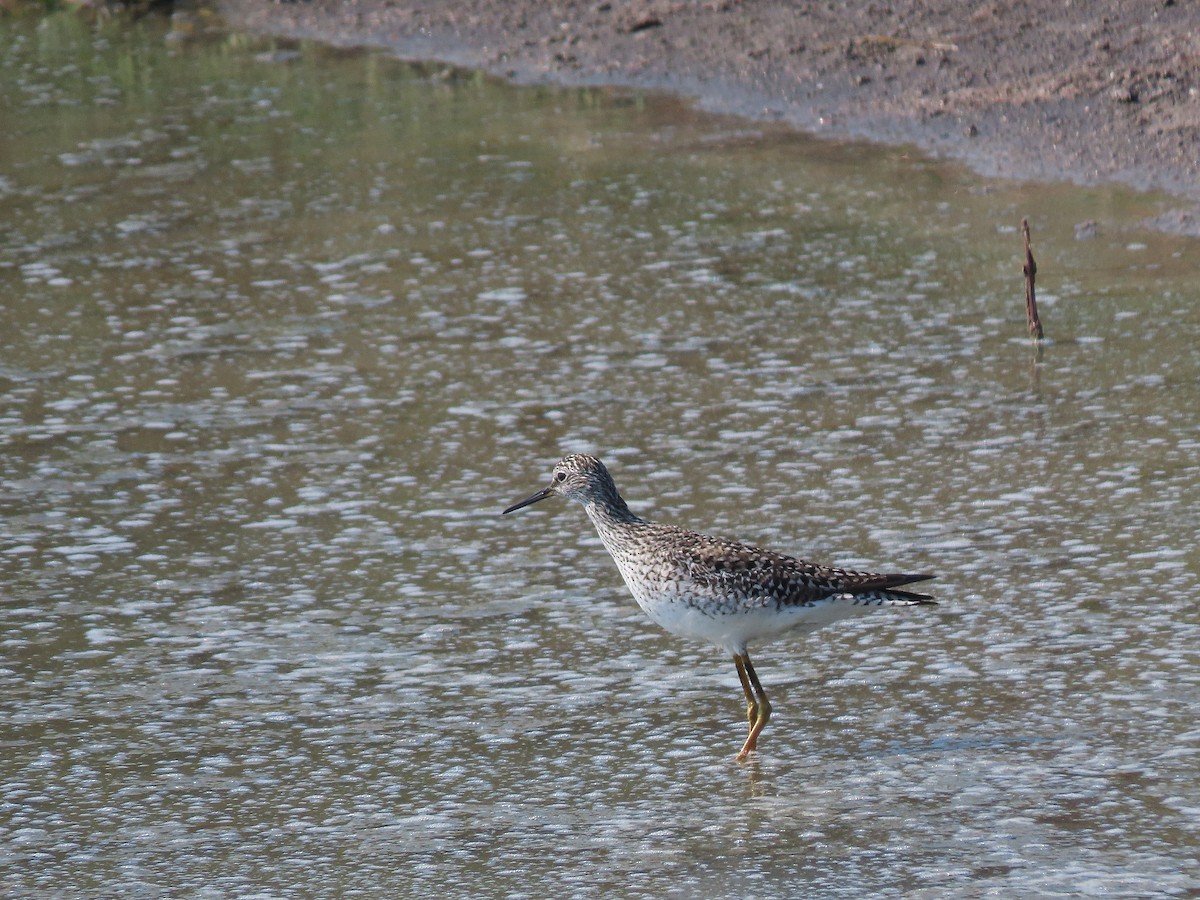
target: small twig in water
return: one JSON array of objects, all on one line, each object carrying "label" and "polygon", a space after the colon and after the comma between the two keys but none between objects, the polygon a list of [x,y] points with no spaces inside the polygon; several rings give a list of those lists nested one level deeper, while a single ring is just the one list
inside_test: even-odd
[{"label": "small twig in water", "polygon": [[1025,276],[1027,323],[1030,337],[1039,341],[1044,339],[1044,333],[1038,312],[1035,294],[1035,280],[1037,268],[1031,249],[1030,227],[1027,218],[1023,218],[1021,224],[1024,243],[1025,260],[1023,270]]}]

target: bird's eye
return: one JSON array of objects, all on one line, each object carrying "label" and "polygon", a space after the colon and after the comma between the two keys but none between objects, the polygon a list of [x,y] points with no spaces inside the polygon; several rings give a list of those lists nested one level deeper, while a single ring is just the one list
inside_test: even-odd
[{"label": "bird's eye", "polygon": [[555,480],[560,483],[566,479],[566,474],[564,471],[560,471],[555,474]]}]

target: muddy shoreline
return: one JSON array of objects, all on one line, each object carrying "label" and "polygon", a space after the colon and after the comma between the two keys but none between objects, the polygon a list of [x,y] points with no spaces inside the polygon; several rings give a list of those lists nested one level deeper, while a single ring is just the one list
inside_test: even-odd
[{"label": "muddy shoreline", "polygon": [[972,8],[931,0],[895,0],[843,10],[824,5],[728,0],[594,0],[545,3],[538,0],[467,0],[439,5],[413,0],[216,0],[219,13],[231,27],[263,34],[313,39],[340,45],[385,46],[403,58],[441,61],[482,70],[521,82],[628,86],[674,91],[713,111],[784,122],[820,135],[914,145],[934,155],[963,161],[985,174],[1024,180],[1116,181],[1140,189],[1168,192],[1190,203],[1156,223],[1169,230],[1200,233],[1194,204],[1200,200],[1200,4],[1163,0],[1109,0],[1097,4],[1002,0]]}]

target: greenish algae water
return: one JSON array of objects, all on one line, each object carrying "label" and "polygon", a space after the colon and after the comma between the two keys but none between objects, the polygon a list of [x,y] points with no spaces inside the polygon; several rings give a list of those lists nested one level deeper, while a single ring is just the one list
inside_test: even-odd
[{"label": "greenish algae water", "polygon": [[[669,99],[619,90],[514,89],[466,72],[210,31],[196,18],[84,21],[59,15],[0,18],[0,280],[7,326],[0,333],[0,709],[0,886],[12,896],[759,896],[1190,895],[1196,893],[1198,654],[1196,511],[1200,504],[1200,311],[1195,242],[1137,228],[1167,202],[1114,189],[994,183],[899,150],[829,144],[696,113]],[[733,764],[745,723],[731,662],[658,632],[637,610],[579,510],[548,504],[511,521],[498,511],[542,484],[555,457],[574,449],[603,455],[635,511],[842,564],[936,570],[940,608],[882,613],[760,650],[755,658],[776,710],[754,764]],[[1032,219],[1048,344],[1038,352],[1024,338],[1018,221]]]}]

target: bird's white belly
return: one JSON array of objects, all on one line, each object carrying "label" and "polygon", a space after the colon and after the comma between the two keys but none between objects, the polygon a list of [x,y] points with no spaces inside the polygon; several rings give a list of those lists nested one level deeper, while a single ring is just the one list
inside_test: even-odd
[{"label": "bird's white belly", "polygon": [[713,644],[731,653],[744,653],[748,643],[760,643],[775,639],[790,631],[810,631],[827,623],[853,615],[861,609],[844,603],[824,602],[811,606],[780,607],[769,603],[740,602],[732,598],[712,595],[688,579],[669,579],[651,582],[619,565],[626,584],[638,604],[652,621],[673,634]]}]

